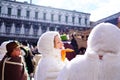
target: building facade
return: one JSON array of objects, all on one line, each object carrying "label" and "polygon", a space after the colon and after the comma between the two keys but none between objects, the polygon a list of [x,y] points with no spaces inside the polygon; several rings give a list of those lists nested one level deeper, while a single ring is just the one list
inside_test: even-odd
[{"label": "building facade", "polygon": [[[120,12],[117,13],[104,18],[97,21],[92,24],[91,26],[93,26],[93,27],[98,24],[104,22],[108,22],[113,24],[117,26],[118,26],[120,14]],[[119,27],[120,27],[120,26],[119,25]]]},{"label": "building facade", "polygon": [[15,0],[14,1],[8,0],[1,0],[0,3],[0,43],[6,40],[15,40],[22,41],[26,40],[30,43],[36,43],[41,34],[45,32],[46,31],[59,31],[61,33],[67,32],[71,29],[83,30],[89,28],[90,26],[90,14],[88,13],[79,12],[74,10],[73,11],[69,10],[55,8],[43,6],[38,5],[30,4],[26,2],[18,2]]}]

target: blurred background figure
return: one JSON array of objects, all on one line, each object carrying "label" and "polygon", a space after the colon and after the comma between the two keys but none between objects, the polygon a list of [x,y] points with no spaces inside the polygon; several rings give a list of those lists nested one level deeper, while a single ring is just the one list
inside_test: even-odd
[{"label": "blurred background figure", "polygon": [[70,48],[68,49],[73,49],[75,51],[71,52],[66,52],[66,56],[69,61],[73,59],[76,55],[76,52],[73,45],[71,45],[71,42],[68,35],[66,34],[62,34],[61,37],[61,39],[64,45],[65,49]]},{"label": "blurred background figure", "polygon": [[21,48],[20,46],[22,54],[23,55],[26,66],[26,68],[30,77],[30,79],[33,77],[35,68],[35,64],[34,55],[33,55],[28,43],[26,41],[22,41],[24,42],[21,42]]},{"label": "blurred background figure", "polygon": [[79,51],[77,42],[74,36],[74,34],[72,34],[71,45],[72,45],[74,50],[77,56],[78,53],[79,55]]},{"label": "blurred background figure", "polygon": [[120,17],[119,15],[118,20],[117,26],[120,28]]}]

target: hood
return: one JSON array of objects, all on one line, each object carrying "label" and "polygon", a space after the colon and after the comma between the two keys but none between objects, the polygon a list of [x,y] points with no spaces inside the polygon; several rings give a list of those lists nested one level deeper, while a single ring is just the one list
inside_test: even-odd
[{"label": "hood", "polygon": [[11,41],[4,41],[0,46],[0,60],[4,57],[7,52],[6,47],[6,45]]},{"label": "hood", "polygon": [[6,45],[10,42],[12,41],[4,41],[0,46],[0,53],[2,54],[6,54],[7,50],[6,49]]},{"label": "hood", "polygon": [[88,38],[87,45],[87,49],[85,54],[90,53],[100,54],[104,55],[106,53],[118,53],[120,50],[120,29],[116,26],[110,23],[101,23],[99,24],[93,28]]},{"label": "hood", "polygon": [[42,54],[43,55],[50,55],[54,54],[55,49],[54,46],[54,37],[57,35],[60,37],[59,33],[55,31],[50,31],[43,33],[39,39],[37,44],[38,52]]}]

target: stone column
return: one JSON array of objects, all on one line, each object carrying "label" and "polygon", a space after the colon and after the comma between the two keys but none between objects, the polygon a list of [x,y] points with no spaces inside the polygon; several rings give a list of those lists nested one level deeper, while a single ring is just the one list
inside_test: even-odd
[{"label": "stone column", "polygon": [[38,31],[38,35],[39,37],[42,33],[42,30],[40,25]]},{"label": "stone column", "polygon": [[58,27],[58,26],[56,26],[55,29],[56,32]]},{"label": "stone column", "polygon": [[84,26],[85,24],[85,16],[82,16],[81,19],[81,25]]},{"label": "stone column", "polygon": [[5,33],[5,26],[4,21],[1,26],[1,30],[0,31],[1,33]]},{"label": "stone column", "polygon": [[33,36],[33,25],[31,24],[30,30],[29,34],[31,35],[29,36]]},{"label": "stone column", "polygon": [[24,28],[24,24],[23,23],[20,31],[20,34],[23,35],[25,34]]},{"label": "stone column", "polygon": [[13,22],[10,33],[12,33],[12,35],[15,34],[15,24]]},{"label": "stone column", "polygon": [[47,31],[50,31],[49,27],[47,27]]}]

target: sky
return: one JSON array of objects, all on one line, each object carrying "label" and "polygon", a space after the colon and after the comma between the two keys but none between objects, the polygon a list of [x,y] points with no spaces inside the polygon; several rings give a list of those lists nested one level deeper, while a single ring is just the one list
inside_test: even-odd
[{"label": "sky", "polygon": [[[45,6],[49,6],[55,8],[65,9],[70,10],[75,10],[79,12],[90,13],[90,21],[96,21],[109,16],[117,13],[120,12],[120,0],[32,0],[32,3],[38,5]],[[15,0],[21,2],[27,1],[29,4],[30,0]]]}]

